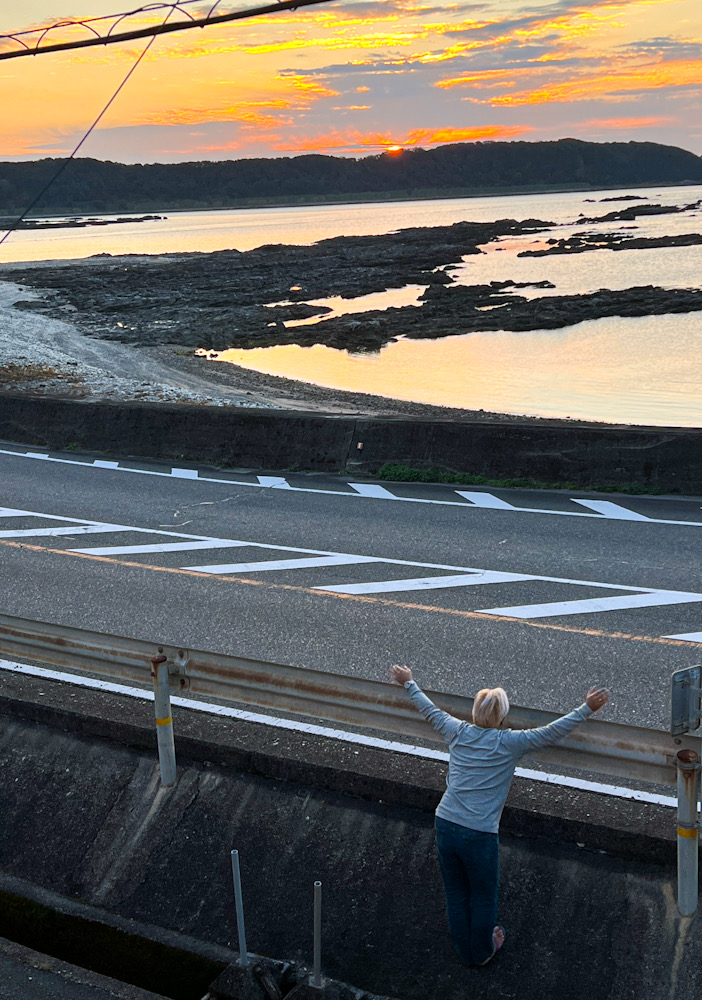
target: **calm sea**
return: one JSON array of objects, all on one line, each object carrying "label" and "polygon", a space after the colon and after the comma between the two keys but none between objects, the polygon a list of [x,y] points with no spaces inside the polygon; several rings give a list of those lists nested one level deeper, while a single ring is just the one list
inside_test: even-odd
[{"label": "calm sea", "polygon": [[[629,319],[615,318],[587,322],[556,331],[476,333],[429,341],[397,340],[375,355],[356,355],[320,346],[305,348],[290,346],[222,353],[219,358],[261,371],[334,387],[442,405],[527,414],[644,424],[702,426],[702,313]],[[579,215],[596,216],[628,206],[628,202],[600,202],[602,198],[628,193],[646,196],[650,203],[674,205],[692,204],[702,197],[702,186],[526,196],[172,214],[165,221],[114,225],[97,228],[16,233],[0,250],[0,262],[81,258],[100,253],[120,254],[249,249],[267,243],[308,244],[330,236],[378,234],[404,227],[441,225],[461,221],[538,218],[573,226],[489,244],[481,256],[470,256],[454,275],[460,283],[474,284],[493,280],[550,281],[556,286],[551,294],[569,294],[650,284],[673,288],[702,286],[702,246],[613,252],[608,250],[541,258],[518,258],[518,252],[571,232],[627,232],[640,237],[702,232],[702,210],[615,223],[579,225]],[[355,300],[317,300],[342,313],[416,302],[423,286],[411,286]],[[549,292],[526,290],[521,294],[542,295]]]}]

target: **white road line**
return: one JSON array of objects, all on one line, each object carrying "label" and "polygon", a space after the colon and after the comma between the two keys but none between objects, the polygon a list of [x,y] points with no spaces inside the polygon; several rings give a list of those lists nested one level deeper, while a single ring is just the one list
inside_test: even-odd
[{"label": "white road line", "polygon": [[349,482],[347,485],[361,496],[369,498],[395,500],[399,499],[389,490],[382,486],[372,484],[354,483]]},{"label": "white road line", "polygon": [[702,602],[702,594],[667,591],[650,591],[645,593],[622,596],[508,607],[499,607],[487,609],[480,609],[478,613],[493,614],[511,618],[524,619],[584,614],[698,602]]},{"label": "white road line", "polygon": [[[359,492],[292,486],[279,477],[257,477],[262,481],[255,482],[196,475],[188,478],[197,479],[199,483],[208,483],[247,488],[280,488],[296,492],[345,498],[365,499]],[[600,521],[611,519],[599,513],[581,511],[513,506],[511,509],[516,513],[596,519]],[[45,453],[23,453],[0,448],[0,454],[22,459],[37,459],[56,464],[65,464],[93,470],[95,466],[86,462],[75,460],[54,458]],[[404,497],[391,494],[393,500],[400,502],[440,506],[449,506],[469,510],[476,509],[476,505],[467,503],[463,499],[459,501],[433,499],[416,497]],[[641,517],[649,524],[691,527],[702,527],[702,521],[694,521],[658,518],[647,518]],[[120,466],[116,471],[123,473],[165,478],[172,478],[172,473],[145,469],[137,469]]]},{"label": "white road line", "polygon": [[[291,731],[300,731],[353,744],[371,747],[423,758],[448,762],[449,754],[444,751],[367,736],[349,731],[309,724],[182,697],[172,695],[171,704],[187,709]],[[516,767],[515,777],[598,793],[613,797],[672,807],[677,805],[676,797],[663,795],[536,770]],[[143,701],[154,701],[153,691],[30,665],[0,659],[0,669],[117,694]]]},{"label": "white road line", "polygon": [[196,550],[238,547],[246,547],[249,543],[236,540],[213,539],[178,542],[136,545],[114,546],[87,548],[72,548],[67,551],[95,555],[109,555],[142,554],[177,552]]},{"label": "white road line", "polygon": [[650,518],[613,502],[609,501],[570,498],[577,504],[584,506],[609,519],[636,521],[650,521]]},{"label": "white road line", "polygon": [[476,507],[497,510],[507,510],[514,511],[519,509],[511,504],[489,493],[485,493],[477,491],[468,491],[456,490],[455,492],[460,496],[471,502]]},{"label": "white road line", "polygon": [[280,571],[365,563],[374,563],[383,561],[374,557],[337,554],[315,557],[281,560],[272,560],[256,562],[186,566],[180,568],[206,573],[220,574],[273,571]]},{"label": "white road line", "polygon": [[97,459],[93,461],[92,465],[97,468],[105,469],[118,470],[119,468],[119,462],[103,460]]},{"label": "white road line", "polygon": [[336,593],[355,594],[389,593],[397,592],[449,588],[505,583],[520,580],[535,580],[533,576],[495,571],[486,571],[467,575],[437,576],[409,579],[330,586],[318,586],[311,589]]},{"label": "white road line", "polygon": [[126,532],[132,530],[127,526],[108,524],[81,524],[64,527],[50,527],[0,531],[0,538],[21,538],[67,536],[96,533],[103,533]]},{"label": "white road line", "polygon": [[189,479],[199,479],[199,474],[197,470],[182,468],[177,468],[173,467],[171,471],[171,476],[176,478]]},{"label": "white road line", "polygon": [[694,632],[670,635],[667,635],[663,638],[668,638],[688,641],[702,643],[702,631],[698,632]]},{"label": "white road line", "polygon": [[0,507],[0,518],[5,518],[29,516],[38,516],[34,514],[28,514],[24,511],[19,509]]}]

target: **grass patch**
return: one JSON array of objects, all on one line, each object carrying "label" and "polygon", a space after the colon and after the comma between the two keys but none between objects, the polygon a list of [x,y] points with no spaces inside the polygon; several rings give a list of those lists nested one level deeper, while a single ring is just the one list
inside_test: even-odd
[{"label": "grass patch", "polygon": [[546,481],[529,477],[520,477],[497,479],[465,472],[447,472],[437,468],[422,469],[395,463],[385,463],[377,472],[377,478],[399,482],[444,483],[458,485],[488,486],[495,488],[518,488],[544,490],[588,491],[610,493],[622,493],[636,495],[659,495],[662,491],[659,487],[637,483],[576,483],[572,481]]},{"label": "grass patch", "polygon": [[57,371],[49,366],[41,364],[19,364],[14,362],[0,365],[0,386],[11,385],[19,385],[34,382],[48,381],[66,377],[66,373]]}]

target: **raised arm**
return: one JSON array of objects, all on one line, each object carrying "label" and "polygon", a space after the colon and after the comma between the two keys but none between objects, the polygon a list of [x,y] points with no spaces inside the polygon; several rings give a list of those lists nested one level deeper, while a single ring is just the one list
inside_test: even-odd
[{"label": "raised arm", "polygon": [[507,745],[518,756],[553,745],[564,739],[582,722],[605,705],[608,700],[608,693],[605,689],[597,688],[590,688],[583,704],[570,713],[545,726],[532,729],[511,731],[505,735]]},{"label": "raised arm", "polygon": [[447,743],[451,740],[463,723],[449,714],[439,709],[421,690],[413,679],[411,670],[407,666],[394,665],[391,669],[391,679],[396,683],[401,684],[406,688],[413,704],[421,714],[442,737]]}]

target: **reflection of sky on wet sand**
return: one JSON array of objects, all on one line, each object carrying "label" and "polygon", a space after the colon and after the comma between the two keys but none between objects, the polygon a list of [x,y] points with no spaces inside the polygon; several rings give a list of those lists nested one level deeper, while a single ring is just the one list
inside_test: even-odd
[{"label": "reflection of sky on wet sand", "polygon": [[430,340],[399,340],[373,355],[353,355],[319,345],[307,348],[291,345],[245,351],[236,349],[220,353],[219,359],[270,374],[311,382],[329,387],[446,406],[626,423],[690,426],[702,426],[702,313],[627,319],[615,318],[587,322],[564,330],[528,332],[490,332]]}]

